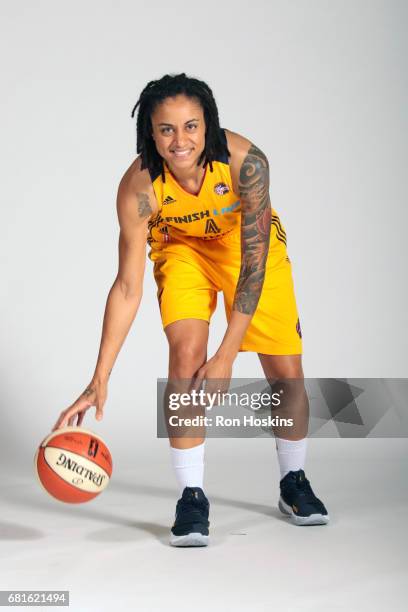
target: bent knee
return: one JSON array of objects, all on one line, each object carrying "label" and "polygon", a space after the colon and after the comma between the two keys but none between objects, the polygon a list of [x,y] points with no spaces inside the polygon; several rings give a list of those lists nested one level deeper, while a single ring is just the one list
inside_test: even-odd
[{"label": "bent knee", "polygon": [[189,339],[182,339],[184,340],[170,345],[169,377],[182,378],[189,378],[194,375],[206,360],[206,347],[196,341]]},{"label": "bent knee", "polygon": [[276,356],[260,354],[259,356],[265,373],[268,378],[281,379],[304,379],[303,367],[302,366],[302,355],[288,355]]}]

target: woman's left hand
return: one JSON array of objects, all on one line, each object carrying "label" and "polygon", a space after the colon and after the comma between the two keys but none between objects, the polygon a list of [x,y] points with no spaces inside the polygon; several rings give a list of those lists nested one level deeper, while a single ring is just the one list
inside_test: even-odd
[{"label": "woman's left hand", "polygon": [[208,382],[205,387],[205,393],[223,393],[228,390],[232,373],[233,359],[216,354],[206,362],[198,371],[193,383],[193,388],[198,391],[204,380]]}]

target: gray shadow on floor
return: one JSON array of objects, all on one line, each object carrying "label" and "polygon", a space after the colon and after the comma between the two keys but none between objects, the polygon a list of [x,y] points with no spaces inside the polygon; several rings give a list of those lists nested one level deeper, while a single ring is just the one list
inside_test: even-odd
[{"label": "gray shadow on floor", "polygon": [[124,542],[137,541],[141,539],[141,532],[147,533],[153,536],[162,543],[168,544],[169,530],[169,526],[155,523],[151,523],[143,521],[129,521],[127,523],[120,526],[106,528],[95,531],[86,535],[85,539],[96,542]]},{"label": "gray shadow on floor", "polygon": [[23,525],[1,521],[0,524],[0,540],[21,540],[25,541],[30,540],[35,540],[44,538],[46,534],[37,529]]},{"label": "gray shadow on floor", "polygon": [[86,540],[92,540],[95,542],[127,542],[140,540],[141,531],[147,532],[159,540],[168,539],[169,531],[168,525],[161,525],[157,523],[149,523],[145,521],[129,521],[126,525],[104,528],[86,535]]},{"label": "gray shadow on floor", "polygon": [[[136,483],[131,485],[115,479],[109,486],[114,490],[120,492],[137,495],[139,493],[153,497],[173,499],[176,504],[177,498],[177,491],[173,488],[168,488]],[[259,514],[276,518],[283,518],[278,509],[273,505],[266,505],[244,500],[237,500],[218,495],[209,495],[210,503],[246,510]]]},{"label": "gray shadow on floor", "polygon": [[[44,498],[30,497],[29,503],[30,509],[36,509],[48,514],[67,516],[71,519],[75,516],[92,521],[97,520],[114,526],[110,528],[96,531],[85,536],[88,540],[99,541],[124,541],[140,539],[140,531],[146,532],[167,546],[170,526],[173,516],[169,517],[169,525],[164,525],[129,519],[101,510],[94,506],[65,504],[51,499]],[[164,487],[135,483],[131,486],[127,483],[116,480],[110,483],[109,487],[112,491],[135,495],[141,494],[160,499],[170,499],[177,503],[177,490],[173,487]],[[236,500],[216,495],[209,498],[211,503],[245,510],[266,516],[285,521],[276,507],[259,504],[248,501]],[[7,491],[7,499],[18,505],[27,508],[27,494],[20,493],[14,488],[13,491]],[[26,527],[27,532],[40,534],[37,538],[45,536],[31,527]]]},{"label": "gray shadow on floor", "polygon": [[[12,491],[7,492],[7,500],[26,509],[29,504],[30,510],[35,509],[47,514],[65,516],[69,517],[71,520],[75,517],[79,517],[90,521],[99,521],[115,525],[114,529],[129,533],[136,529],[144,531],[152,535],[161,540],[164,536],[164,534],[168,535],[169,527],[162,525],[129,519],[101,510],[93,506],[67,504],[45,497],[40,499],[33,496],[28,500],[26,495],[21,494],[15,489]],[[124,539],[122,535],[120,539]]]},{"label": "gray shadow on floor", "polygon": [[[159,543],[167,548],[169,547],[170,524],[165,526],[153,523],[149,523],[140,521],[129,522],[128,528],[118,527],[110,527],[89,533],[84,537],[88,540],[96,542],[136,542],[141,539],[139,529],[152,534],[159,542]],[[211,548],[221,544],[225,538],[221,537],[217,537],[216,544],[212,539]]]}]

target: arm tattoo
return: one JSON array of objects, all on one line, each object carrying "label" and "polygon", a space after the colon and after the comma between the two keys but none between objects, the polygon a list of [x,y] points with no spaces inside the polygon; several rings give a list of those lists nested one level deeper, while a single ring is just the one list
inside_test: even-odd
[{"label": "arm tattoo", "polygon": [[253,144],[247,154],[242,164],[239,179],[239,189],[241,201],[241,267],[233,304],[233,309],[246,314],[253,314],[256,309],[262,289],[265,273],[265,268],[268,252],[270,235],[271,215],[271,207],[269,195],[269,169],[267,157]]},{"label": "arm tattoo", "polygon": [[142,193],[140,192],[136,194],[138,202],[138,212],[140,217],[143,218],[147,217],[152,214],[152,209],[150,205],[149,198],[149,197],[146,193]]},{"label": "arm tattoo", "polygon": [[84,391],[82,395],[89,397],[95,390],[92,386],[88,386],[86,390]]}]

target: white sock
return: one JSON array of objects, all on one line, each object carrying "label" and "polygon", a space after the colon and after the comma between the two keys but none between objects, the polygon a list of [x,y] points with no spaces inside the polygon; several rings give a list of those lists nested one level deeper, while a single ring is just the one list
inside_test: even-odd
[{"label": "white sock", "polygon": [[282,480],[289,471],[297,471],[301,469],[304,470],[307,446],[307,438],[295,441],[283,439],[275,437],[276,446],[280,470],[281,478]]},{"label": "white sock", "polygon": [[182,493],[185,487],[199,487],[203,490],[204,462],[204,453],[205,441],[202,444],[188,449],[179,449],[170,447],[172,465],[175,471],[176,478],[180,489],[180,493]]}]

